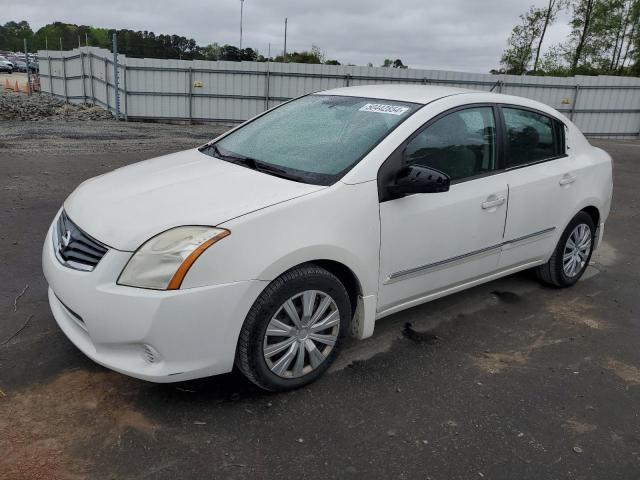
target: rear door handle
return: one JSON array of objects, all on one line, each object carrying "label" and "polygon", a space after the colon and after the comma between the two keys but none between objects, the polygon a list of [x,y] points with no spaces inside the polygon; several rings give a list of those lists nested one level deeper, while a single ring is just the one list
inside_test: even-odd
[{"label": "rear door handle", "polygon": [[565,174],[559,181],[559,185],[563,186],[571,184],[576,181],[577,177],[576,175],[569,174]]},{"label": "rear door handle", "polygon": [[506,199],[505,197],[500,197],[490,196],[488,199],[481,204],[482,208],[486,210],[489,209],[497,207],[505,203]]}]

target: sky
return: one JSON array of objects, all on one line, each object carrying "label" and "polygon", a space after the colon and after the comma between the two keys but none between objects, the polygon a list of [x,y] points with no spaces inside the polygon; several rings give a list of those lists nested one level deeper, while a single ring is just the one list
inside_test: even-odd
[{"label": "sky", "polygon": [[[400,58],[409,67],[476,72],[486,72],[497,67],[511,30],[530,5],[545,6],[548,0],[244,0],[243,46],[256,49],[266,56],[271,43],[271,55],[281,54],[283,48],[284,18],[288,18],[287,51],[306,50],[317,44],[329,59],[336,59],[344,64],[366,65],[370,62],[375,66],[381,65],[385,58]],[[0,22],[27,20],[35,31],[44,25],[56,21],[110,28],[152,31],[156,33],[175,34],[193,38],[201,45],[212,43],[239,45],[240,0],[0,0]],[[569,30],[566,15],[562,15],[548,31],[543,48],[564,40]]]}]

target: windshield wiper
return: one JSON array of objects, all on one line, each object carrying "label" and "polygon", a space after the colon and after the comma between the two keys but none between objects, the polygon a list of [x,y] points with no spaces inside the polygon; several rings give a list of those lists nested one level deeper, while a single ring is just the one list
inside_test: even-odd
[{"label": "windshield wiper", "polygon": [[215,144],[206,146],[206,148],[210,148],[215,156],[221,159],[229,161],[233,163],[239,164],[248,168],[275,176],[298,182],[306,183],[302,178],[292,174],[286,170],[258,160],[250,157],[228,153],[223,153],[221,149]]},{"label": "windshield wiper", "polygon": [[266,163],[260,162],[254,159],[246,159],[253,162],[253,169],[276,176],[294,181],[301,182],[305,183],[302,178],[292,174],[286,170]]},{"label": "windshield wiper", "polygon": [[305,183],[302,178],[292,174],[286,170],[250,157],[235,157],[233,161],[254,170],[258,171],[289,180]]}]

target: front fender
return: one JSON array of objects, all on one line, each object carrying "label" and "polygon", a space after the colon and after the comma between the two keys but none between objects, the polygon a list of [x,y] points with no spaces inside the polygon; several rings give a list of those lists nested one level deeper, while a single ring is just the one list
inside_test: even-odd
[{"label": "front fender", "polygon": [[352,270],[360,282],[364,296],[377,294],[379,261],[380,231],[377,184],[373,181],[354,185],[338,183],[326,189],[263,209],[218,225],[231,231],[231,235],[218,242],[202,254],[186,276],[182,288],[186,288],[247,280],[262,280],[271,281],[287,270],[299,264],[315,260],[331,260],[341,263]]}]

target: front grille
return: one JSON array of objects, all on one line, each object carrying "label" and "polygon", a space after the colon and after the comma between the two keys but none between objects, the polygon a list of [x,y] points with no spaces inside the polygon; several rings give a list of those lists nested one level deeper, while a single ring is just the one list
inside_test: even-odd
[{"label": "front grille", "polygon": [[94,239],[83,231],[71,221],[64,210],[63,210],[59,216],[55,230],[54,241],[54,248],[56,255],[60,262],[69,267],[80,270],[89,271],[93,270],[108,250],[108,247]]}]

